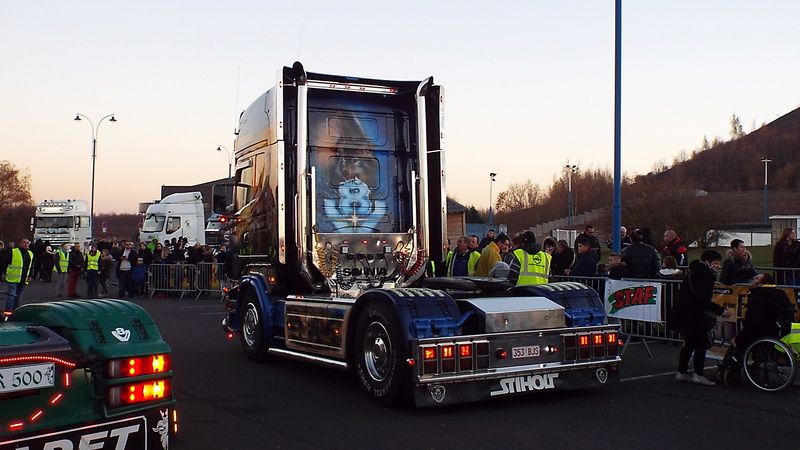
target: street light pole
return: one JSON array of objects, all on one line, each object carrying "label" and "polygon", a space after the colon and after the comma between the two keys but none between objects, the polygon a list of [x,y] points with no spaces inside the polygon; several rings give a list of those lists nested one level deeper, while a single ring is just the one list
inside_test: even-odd
[{"label": "street light pole", "polygon": [[491,226],[493,222],[492,211],[492,203],[493,198],[492,193],[493,182],[495,181],[496,173],[490,173],[490,185],[489,212],[489,225]]},{"label": "street light pole", "polygon": [[218,146],[216,150],[220,152],[224,149],[227,153],[229,162],[228,167],[228,176],[229,182],[231,181],[232,171],[232,161],[231,157],[232,157],[231,153],[226,147],[219,145]]},{"label": "street light pole", "polygon": [[572,215],[573,211],[572,196],[572,187],[571,183],[572,175],[577,169],[578,165],[572,165],[568,164],[564,167],[567,169],[568,179],[568,228],[572,228]]},{"label": "street light pole", "polygon": [[767,203],[768,197],[767,198],[768,175],[768,165],[772,160],[762,156],[761,161],[764,165],[765,170],[764,173],[764,204],[763,219],[764,223],[768,223],[768,210]]},{"label": "street light pole", "polygon": [[92,129],[92,152],[91,156],[92,160],[91,195],[90,202],[90,240],[94,242],[94,208],[95,178],[97,137],[101,123],[106,119],[110,117],[109,122],[116,122],[115,114],[109,114],[100,119],[96,127],[88,117],[82,114],[78,113],[74,119],[76,121],[82,121],[81,116],[89,122]]}]

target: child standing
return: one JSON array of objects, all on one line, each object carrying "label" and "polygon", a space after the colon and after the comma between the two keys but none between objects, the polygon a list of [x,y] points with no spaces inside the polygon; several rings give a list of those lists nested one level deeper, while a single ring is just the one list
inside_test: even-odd
[{"label": "child standing", "polygon": [[136,264],[133,269],[132,278],[136,287],[136,296],[146,295],[146,283],[147,267],[144,263],[143,258],[138,258]]}]

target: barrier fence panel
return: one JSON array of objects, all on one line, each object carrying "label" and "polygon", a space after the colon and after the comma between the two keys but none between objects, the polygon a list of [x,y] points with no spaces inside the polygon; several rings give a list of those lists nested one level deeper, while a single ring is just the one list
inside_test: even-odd
[{"label": "barrier fence panel", "polygon": [[224,272],[222,263],[208,263],[202,262],[197,265],[197,272],[196,284],[197,298],[206,293],[210,295],[219,295],[221,298],[223,294],[223,289],[227,282]]},{"label": "barrier fence panel", "polygon": [[[666,320],[680,289],[681,280],[670,280],[660,279],[656,280],[634,279],[623,279],[623,281],[635,281],[660,283],[662,287],[659,320],[654,322],[613,317],[609,317],[609,321],[619,323],[621,327],[621,333],[630,337],[676,341],[680,340],[679,335],[666,328]],[[573,281],[588,285],[597,291],[605,305],[608,299],[605,298],[606,277],[584,277],[562,276],[553,276],[554,281]]]},{"label": "barrier fence panel", "polygon": [[150,290],[150,297],[161,294],[166,295],[172,293],[180,293],[180,299],[187,293],[195,292],[196,286],[197,269],[194,265],[184,264],[151,264],[148,268],[148,286]]}]

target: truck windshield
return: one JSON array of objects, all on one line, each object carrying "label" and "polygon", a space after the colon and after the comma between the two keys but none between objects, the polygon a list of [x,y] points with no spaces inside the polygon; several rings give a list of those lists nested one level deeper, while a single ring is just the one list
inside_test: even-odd
[{"label": "truck windshield", "polygon": [[71,228],[74,224],[72,216],[43,217],[36,216],[36,228]]},{"label": "truck windshield", "polygon": [[147,215],[143,224],[142,231],[145,232],[162,232],[166,218],[166,216],[162,215],[151,214]]}]

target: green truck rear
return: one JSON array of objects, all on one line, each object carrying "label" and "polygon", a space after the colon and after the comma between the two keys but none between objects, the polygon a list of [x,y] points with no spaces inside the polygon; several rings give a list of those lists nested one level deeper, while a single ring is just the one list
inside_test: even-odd
[{"label": "green truck rear", "polygon": [[24,305],[19,308],[4,322],[0,322],[0,450],[15,449],[167,449],[177,430],[177,419],[172,383],[171,349],[163,340],[151,317],[139,306],[123,300],[78,300]]}]

